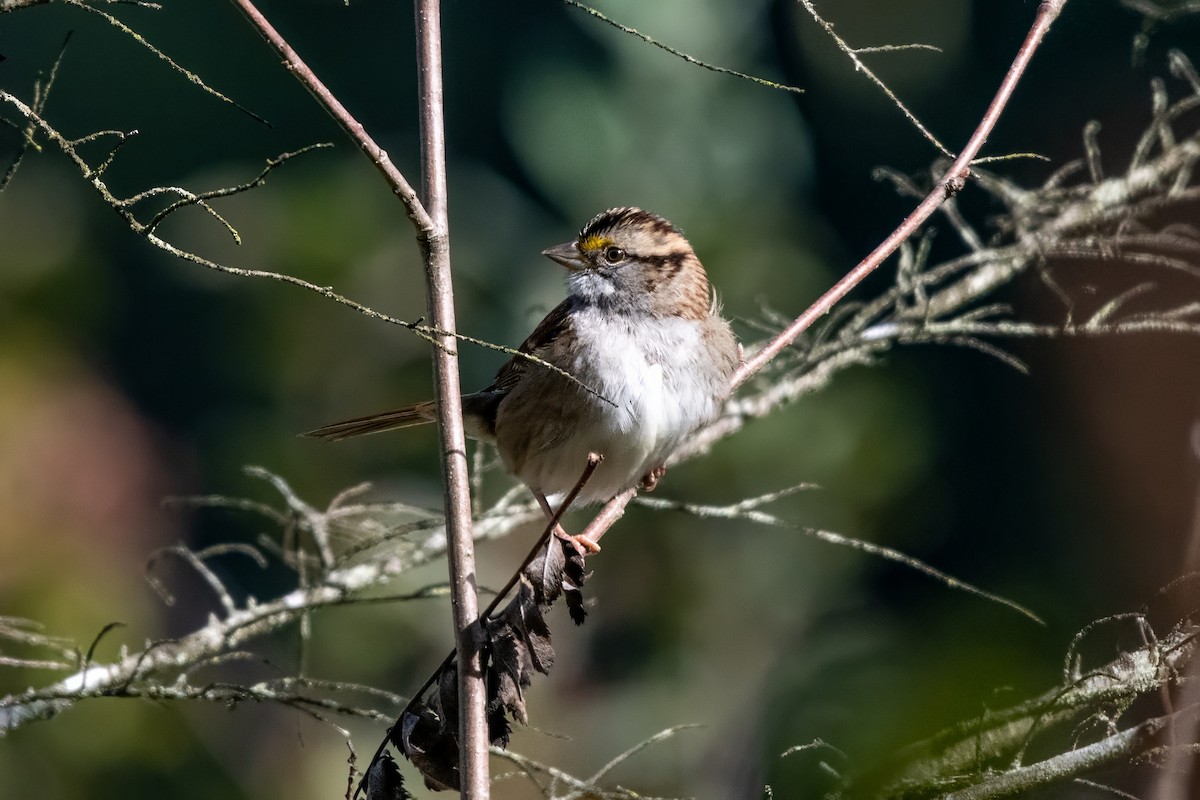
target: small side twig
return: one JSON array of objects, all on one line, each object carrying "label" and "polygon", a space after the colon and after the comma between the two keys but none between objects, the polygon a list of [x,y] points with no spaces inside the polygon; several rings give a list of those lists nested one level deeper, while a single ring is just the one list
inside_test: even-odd
[{"label": "small side twig", "polygon": [[635,37],[646,43],[677,57],[688,63],[713,72],[730,75],[771,88],[798,94],[803,94],[805,90],[799,87],[784,84],[699,60],[689,54],[665,44],[636,29],[616,21],[594,8],[576,0],[561,0],[566,4],[577,8],[620,31]]},{"label": "small side twig", "polygon": [[[812,0],[799,0],[809,14],[834,41],[840,50],[846,54],[854,64],[855,70],[864,74],[884,93],[918,131],[944,155],[953,159],[953,154],[926,127],[893,92],[858,56],[871,51],[900,49],[896,47],[868,48],[853,48],[835,32],[834,26],[818,13]],[[908,47],[921,47],[937,50],[926,45],[912,45]]]}]

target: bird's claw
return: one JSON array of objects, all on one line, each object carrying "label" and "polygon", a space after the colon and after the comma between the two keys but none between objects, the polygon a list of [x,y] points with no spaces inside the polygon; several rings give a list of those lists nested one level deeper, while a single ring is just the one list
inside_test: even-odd
[{"label": "bird's claw", "polygon": [[665,474],[666,470],[666,466],[658,466],[653,469],[644,476],[641,481],[640,488],[648,492],[653,491],[656,487],[659,481]]},{"label": "bird's claw", "polygon": [[588,538],[582,534],[571,535],[566,533],[561,527],[556,526],[554,533],[559,538],[573,547],[578,554],[585,557],[590,554],[594,554],[601,551],[601,546],[596,542]]}]

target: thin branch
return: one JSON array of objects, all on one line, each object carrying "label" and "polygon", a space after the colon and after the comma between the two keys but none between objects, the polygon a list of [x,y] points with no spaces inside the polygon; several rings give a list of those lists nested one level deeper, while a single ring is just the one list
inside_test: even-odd
[{"label": "thin branch", "polygon": [[[144,651],[125,655],[110,664],[94,665],[87,659],[76,673],[48,686],[0,698],[0,734],[32,721],[50,718],[74,703],[87,698],[151,693],[162,699],[171,699],[171,692],[151,678],[155,675],[167,675],[222,656],[267,633],[297,621],[304,615],[319,609],[344,604],[374,587],[383,585],[411,566],[429,561],[444,552],[444,538],[433,537],[405,560],[389,557],[331,570],[319,584],[293,589],[268,602],[248,601],[223,617],[210,616],[205,624],[182,638],[149,643]],[[486,535],[494,535],[494,526],[481,525],[479,530]]]},{"label": "thin branch", "polygon": [[[695,725],[679,725],[668,728],[641,741],[617,756],[588,779],[579,778],[557,768],[501,748],[492,747],[491,753],[519,767],[524,775],[537,785],[544,797],[565,800],[656,800],[642,794],[618,787],[610,790],[599,786],[599,781],[615,767],[648,748],[672,738],[681,732],[699,727]],[[567,790],[561,794],[541,785],[536,778],[538,774],[547,775],[552,781],[551,788],[560,785]]]},{"label": "thin branch", "polygon": [[[921,204],[872,253],[849,272],[773,340],[759,350],[743,364],[734,377],[734,387],[739,386],[759,371],[789,346],[818,319],[826,314],[853,288],[872,272],[924,223],[944,201],[961,190],[970,172],[970,165],[994,127],[1033,56],[1052,24],[1061,12],[1067,0],[1045,0],[1040,4],[1034,23],[982,120],[954,162]],[[811,0],[799,0],[810,8]]]},{"label": "thin branch", "polygon": [[[72,36],[72,32],[68,32],[45,80],[37,80],[34,87],[35,94],[32,106],[33,112],[39,115],[43,112]],[[0,177],[0,191],[4,190],[11,182],[20,166],[25,155],[32,149],[40,150],[37,144],[35,135],[36,127],[34,121],[27,119],[20,146],[2,177]]]},{"label": "thin branch", "polygon": [[10,12],[39,5],[48,4],[53,0],[0,0],[0,12]]},{"label": "thin branch", "polygon": [[288,69],[334,119],[380,172],[404,205],[420,237],[429,236],[438,227],[405,177],[393,163],[385,150],[370,137],[361,123],[345,108],[250,0],[232,0],[253,26],[283,60]]},{"label": "thin branch", "polygon": [[[111,14],[93,6],[83,0],[55,0],[81,9],[97,15],[145,48],[206,93],[236,108],[258,122],[269,126],[269,121],[210,86],[198,75],[184,67],[149,42],[137,32]],[[151,3],[122,3],[158,10],[161,6]]]},{"label": "thin branch", "polygon": [[907,43],[909,44],[871,46],[855,48],[851,48],[850,52],[858,55],[880,53],[902,52],[912,50],[921,50],[939,53],[945,52],[941,48],[933,45],[918,43]]},{"label": "thin branch", "polygon": [[[268,160],[266,168],[255,179],[236,186],[198,194],[178,187],[155,187],[126,198],[117,198],[101,177],[113,154],[99,167],[93,167],[78,153],[77,146],[100,135],[114,135],[122,143],[137,132],[102,131],[74,140],[67,139],[32,108],[13,95],[0,88],[0,101],[10,104],[69,158],[105,203],[110,206],[133,231],[154,246],[173,256],[212,270],[243,277],[267,279],[291,284],[348,307],[366,317],[404,328],[431,342],[448,337],[534,363],[574,383],[590,394],[609,404],[613,402],[568,372],[535,355],[459,333],[424,324],[420,319],[411,322],[383,313],[338,293],[328,286],[320,286],[292,275],[265,270],[236,267],[219,263],[178,247],[157,235],[154,230],[164,216],[185,205],[200,205],[213,216],[240,242],[237,231],[201,200],[232,195],[261,186],[267,173],[277,166],[294,157],[326,145],[316,144]],[[141,222],[131,209],[134,205],[163,194],[175,194],[186,198],[157,215],[149,224]]]},{"label": "thin branch", "polygon": [[[192,205],[199,205],[215,217],[217,213],[208,206],[207,201],[248,191],[265,184],[267,177],[271,171],[291,159],[317,149],[332,148],[332,143],[325,142],[309,145],[296,151],[283,153],[268,160],[262,171],[252,180],[233,186],[196,194],[179,189],[172,190],[183,196],[161,210],[146,224],[146,230],[151,233],[173,212]],[[227,224],[237,244],[241,243],[240,236]],[[141,194],[136,199],[132,198],[127,202],[131,203],[141,199]]]},{"label": "thin branch", "polygon": [[658,743],[673,737],[681,731],[702,727],[695,724],[685,724],[671,727],[663,730],[626,749],[608,762],[587,779],[588,783],[595,785],[610,772],[633,756]]},{"label": "thin branch", "polygon": [[565,4],[575,7],[585,12],[618,30],[635,37],[646,43],[658,48],[687,62],[713,72],[730,75],[771,88],[803,95],[805,89],[773,81],[728,68],[715,65],[702,61],[684,52],[667,45],[633,28],[617,22],[596,9],[576,0],[560,0]]},{"label": "thin branch", "polygon": [[161,548],[151,554],[147,569],[151,568],[159,559],[161,555],[173,555],[181,559],[190,566],[213,591],[226,614],[231,615],[236,612],[237,606],[228,590],[220,579],[205,562],[201,555],[182,545]]},{"label": "thin branch", "polygon": [[639,504],[655,509],[679,511],[703,518],[746,520],[758,524],[791,529],[830,543],[848,547],[899,563],[930,577],[950,588],[962,591],[1011,609],[1041,625],[1046,624],[1034,612],[1014,601],[986,591],[951,576],[917,559],[890,548],[833,532],[794,524],[758,509],[759,505],[779,497],[782,493],[774,493],[725,506],[708,505],[647,498],[638,499]]},{"label": "thin branch", "polygon": [[[1046,786],[1081,776],[1117,759],[1131,759],[1157,746],[1156,733],[1162,731],[1166,716],[1119,732],[1115,724],[1101,741],[1060,751],[1032,764],[1023,764],[1023,757],[1033,737],[1067,729],[1078,720],[1106,707],[1128,707],[1134,699],[1178,684],[1181,671],[1194,659],[1197,643],[1197,627],[1185,621],[1161,639],[1154,639],[1138,650],[1123,653],[1114,660],[1033,699],[1005,709],[988,711],[981,716],[961,723],[897,753],[886,774],[869,777],[876,800],[896,800],[913,797],[999,797],[1037,786]],[[852,774],[843,781],[841,789],[852,789],[858,779]],[[1196,716],[1194,707],[1178,720]],[[981,773],[981,766],[996,766]]]},{"label": "thin branch", "polygon": [[1011,796],[1035,787],[1051,785],[1092,772],[1101,767],[1122,760],[1128,760],[1151,749],[1151,745],[1166,730],[1180,720],[1195,719],[1197,707],[1189,707],[1173,714],[1149,719],[1097,742],[1046,759],[1036,764],[1007,771],[984,779],[955,793],[956,800],[987,800]]},{"label": "thin branch", "polygon": [[[856,71],[864,74],[884,93],[918,131],[944,155],[949,158],[955,157],[920,121],[881,79],[857,56],[861,53],[868,52],[873,48],[854,49],[835,32],[833,24],[824,19],[816,10],[813,0],[799,0],[809,14],[834,41],[840,50],[846,54],[854,64]],[[919,44],[910,47],[921,47]]]}]

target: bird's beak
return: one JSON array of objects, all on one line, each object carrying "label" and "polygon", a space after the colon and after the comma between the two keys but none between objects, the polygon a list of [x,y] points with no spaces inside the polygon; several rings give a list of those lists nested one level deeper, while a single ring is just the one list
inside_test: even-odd
[{"label": "bird's beak", "polygon": [[571,241],[543,250],[542,254],[566,268],[573,271],[583,270],[587,265],[575,242]]}]

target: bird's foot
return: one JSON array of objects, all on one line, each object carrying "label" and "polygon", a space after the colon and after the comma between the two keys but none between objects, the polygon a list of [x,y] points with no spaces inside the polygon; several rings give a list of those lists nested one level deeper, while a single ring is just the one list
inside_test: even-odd
[{"label": "bird's foot", "polygon": [[663,464],[649,471],[642,479],[640,488],[648,492],[653,491],[661,478],[666,474],[666,468]]},{"label": "bird's foot", "polygon": [[556,525],[554,531],[555,536],[572,546],[580,556],[586,557],[587,555],[597,553],[601,551],[601,546],[582,534],[577,534],[573,535],[569,534],[560,526]]}]

